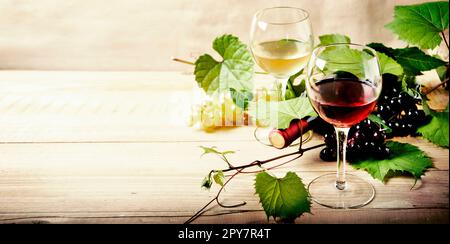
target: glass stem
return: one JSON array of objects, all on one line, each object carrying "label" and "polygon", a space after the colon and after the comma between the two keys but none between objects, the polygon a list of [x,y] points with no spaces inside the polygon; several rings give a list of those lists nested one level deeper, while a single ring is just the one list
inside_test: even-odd
[{"label": "glass stem", "polygon": [[346,186],[346,153],[347,139],[348,133],[350,128],[339,128],[335,127],[337,142],[337,163],[336,188],[340,190],[344,190]]},{"label": "glass stem", "polygon": [[281,101],[285,100],[286,91],[287,87],[287,83],[288,79],[286,78],[277,78],[276,83],[276,88],[278,92],[279,99],[277,100]]}]

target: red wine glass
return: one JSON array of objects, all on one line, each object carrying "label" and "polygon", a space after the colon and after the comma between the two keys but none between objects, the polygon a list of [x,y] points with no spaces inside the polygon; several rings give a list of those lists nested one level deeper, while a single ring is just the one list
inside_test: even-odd
[{"label": "red wine glass", "polygon": [[362,45],[342,43],[316,47],[313,51],[307,67],[307,80],[306,84],[308,96],[312,105],[321,118],[335,127],[337,142],[337,173],[323,175],[313,180],[308,186],[312,199],[321,205],[332,208],[356,208],[361,207],[371,202],[375,195],[374,187],[368,182],[355,175],[346,174],[346,153],[347,137],[350,127],[367,118],[374,108],[381,91],[382,82],[377,54],[373,49]]}]

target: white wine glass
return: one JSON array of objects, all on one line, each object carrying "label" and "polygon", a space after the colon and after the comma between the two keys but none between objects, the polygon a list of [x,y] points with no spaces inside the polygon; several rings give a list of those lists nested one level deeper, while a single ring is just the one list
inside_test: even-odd
[{"label": "white wine glass", "polygon": [[[269,84],[262,93],[266,94],[263,99],[274,101],[280,101],[285,99],[287,82],[289,77],[299,72],[305,67],[313,48],[313,37],[312,28],[308,12],[300,8],[292,7],[273,7],[260,10],[255,13],[251,26],[250,35],[250,48],[254,59],[260,68],[275,78]],[[256,139],[263,144],[270,146],[269,134],[272,129],[257,122],[257,126],[254,134]],[[261,94],[261,91],[256,92]]]}]

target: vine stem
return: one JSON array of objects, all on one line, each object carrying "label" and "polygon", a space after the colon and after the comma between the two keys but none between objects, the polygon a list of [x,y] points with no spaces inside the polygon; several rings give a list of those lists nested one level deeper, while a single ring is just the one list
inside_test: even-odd
[{"label": "vine stem", "polygon": [[216,201],[218,205],[225,208],[229,208],[242,206],[246,204],[246,202],[245,202],[238,204],[229,206],[227,205],[222,204],[219,200],[219,197],[221,193],[225,187],[236,175],[240,173],[241,170],[237,170],[234,174],[230,176],[226,182],[221,187],[215,197],[208,202],[208,203],[195,213],[192,217],[187,220],[184,224],[188,224],[190,223],[202,215],[205,209],[211,204],[215,201]]},{"label": "vine stem", "polygon": [[427,95],[434,91],[445,84],[449,81],[449,78],[446,78],[445,80],[431,88],[424,93],[424,95]]},{"label": "vine stem", "polygon": [[445,36],[445,34],[442,30],[441,32],[442,36],[445,43],[447,47],[448,48],[449,48],[449,44]]},{"label": "vine stem", "polygon": [[[246,202],[239,203],[234,205],[226,205],[220,202],[219,197],[226,185],[236,176],[240,173],[256,173],[276,168],[291,162],[301,157],[304,152],[325,146],[325,143],[321,144],[302,149],[300,144],[298,151],[293,152],[282,155],[264,160],[256,160],[250,163],[241,166],[231,167],[226,169],[218,170],[211,170],[210,173],[222,171],[222,172],[226,172],[235,170],[236,172],[230,175],[228,179],[224,183],[219,190],[214,198],[213,198],[205,205],[186,221],[184,224],[188,224],[192,222],[199,217],[206,211],[205,209],[209,206],[214,202],[215,202],[220,206],[224,208],[232,208],[242,206],[246,204]],[[298,155],[297,156],[287,161],[268,168],[266,169],[254,171],[243,171],[244,169],[257,166],[261,167],[262,165],[287,157],[294,155]]]},{"label": "vine stem", "polygon": [[[172,59],[171,57],[172,61],[178,62],[190,65],[195,65],[195,63],[193,62],[181,59],[180,58],[172,57]],[[265,72],[259,72],[257,71],[254,73],[258,74],[262,74],[266,75],[270,73]]]},{"label": "vine stem", "polygon": [[195,63],[190,61],[185,60],[174,57],[172,57],[172,60],[178,62],[191,65],[195,65]]},{"label": "vine stem", "polygon": [[324,146],[326,145],[324,144],[320,144],[318,145],[312,146],[304,149],[300,149],[297,151],[291,153],[285,154],[271,158],[264,160],[256,160],[248,164],[243,165],[234,167],[230,167],[226,169],[216,170],[212,170],[212,172],[220,172],[218,171],[227,172],[229,171],[243,169],[256,166],[261,166],[267,163],[280,159],[291,156],[300,154],[301,155],[305,152],[311,150]]}]

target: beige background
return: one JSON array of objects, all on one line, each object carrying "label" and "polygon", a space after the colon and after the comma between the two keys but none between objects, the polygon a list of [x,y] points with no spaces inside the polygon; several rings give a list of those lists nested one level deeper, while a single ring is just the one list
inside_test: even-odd
[{"label": "beige background", "polygon": [[350,35],[354,42],[364,43],[376,41],[396,46],[403,45],[383,26],[392,19],[394,5],[422,2],[421,0],[300,0],[293,1],[259,0],[250,1],[238,0],[153,0],[31,0],[0,0],[0,69],[93,70],[190,70],[184,65],[170,61],[171,56],[190,59],[203,52],[210,52],[211,41],[217,36],[224,33],[232,33],[247,41],[250,22],[254,12],[261,8],[280,5],[287,5],[301,7],[310,11],[315,35],[338,32]]}]

